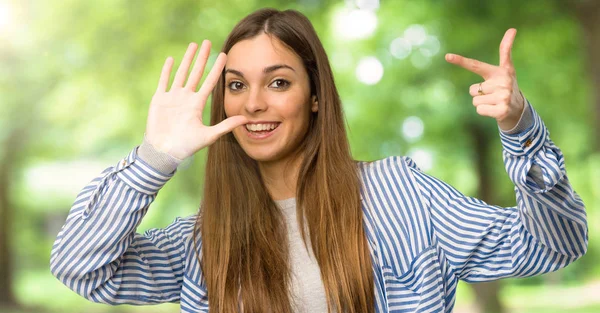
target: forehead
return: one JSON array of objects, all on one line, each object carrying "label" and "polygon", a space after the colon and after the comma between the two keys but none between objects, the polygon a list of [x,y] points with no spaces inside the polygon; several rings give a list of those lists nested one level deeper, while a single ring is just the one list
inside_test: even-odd
[{"label": "forehead", "polygon": [[266,67],[276,64],[285,64],[291,66],[297,71],[303,69],[303,65],[299,56],[281,42],[278,38],[263,33],[250,39],[243,40],[235,44],[229,51],[226,66],[226,68],[231,68],[244,72],[261,71]]}]

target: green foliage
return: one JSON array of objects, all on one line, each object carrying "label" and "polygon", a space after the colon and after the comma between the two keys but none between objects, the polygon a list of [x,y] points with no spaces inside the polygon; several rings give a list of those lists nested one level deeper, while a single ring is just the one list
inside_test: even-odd
[{"label": "green foliage", "polygon": [[[231,27],[241,18],[258,7],[296,8],[309,16],[328,51],[344,105],[353,153],[356,159],[369,160],[410,153],[422,148],[433,156],[433,165],[428,172],[450,183],[466,194],[474,195],[477,187],[471,125],[477,125],[493,137],[497,132],[495,121],[478,116],[473,109],[468,91],[470,85],[481,81],[479,77],[445,62],[444,53],[453,52],[494,64],[498,64],[498,46],[505,30],[512,26],[518,29],[512,55],[521,89],[543,118],[555,142],[564,152],[570,180],[587,205],[590,224],[590,251],[581,261],[561,272],[565,280],[576,284],[600,274],[600,232],[600,153],[591,149],[593,122],[592,85],[587,74],[583,40],[577,20],[568,12],[548,1],[380,1],[377,29],[371,37],[354,41],[341,39],[333,21],[336,15],[353,2],[305,0],[295,2],[279,0],[191,1],[63,1],[8,2],[18,27],[0,33],[3,44],[0,49],[0,144],[11,130],[25,125],[23,141],[12,169],[14,220],[12,227],[17,293],[23,303],[55,311],[69,305],[74,311],[107,312],[134,311],[126,307],[111,308],[88,304],[51,277],[48,268],[51,244],[77,192],[100,171],[78,170],[86,175],[80,186],[59,187],[71,178],[57,175],[55,182],[44,186],[39,175],[27,175],[49,164],[66,167],[84,159],[97,168],[113,165],[142,141],[148,108],[165,57],[174,56],[177,66],[189,42],[210,39],[213,44],[213,60]],[[176,217],[195,214],[202,196],[205,151],[201,152],[163,188],[140,228],[163,227]],[[390,52],[390,43],[412,25],[422,25],[426,32],[440,40],[439,52],[429,57],[416,48],[406,59],[396,59]],[[509,206],[515,203],[512,185],[503,169],[499,138],[495,136],[496,152],[491,156],[499,204]],[[359,60],[366,56],[377,56],[384,68],[383,78],[376,85],[366,85],[357,80],[355,72]],[[423,136],[414,141],[402,136],[402,123],[410,116],[421,118],[424,126]],[[515,281],[509,285],[530,284],[540,286],[546,279]],[[169,305],[156,307],[154,313],[177,310]],[[548,308],[536,307],[527,312],[547,312]],[[0,157],[12,147],[0,146]]]}]

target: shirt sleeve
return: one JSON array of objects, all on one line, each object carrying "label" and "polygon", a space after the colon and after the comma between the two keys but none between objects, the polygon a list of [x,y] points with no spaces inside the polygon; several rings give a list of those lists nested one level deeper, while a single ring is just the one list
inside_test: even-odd
[{"label": "shirt sleeve", "polygon": [[429,208],[435,238],[455,275],[460,279],[470,282],[487,281],[507,277],[529,276],[557,270],[581,257],[587,251],[588,231],[584,204],[570,184],[566,174],[563,155],[549,138],[548,131],[537,113],[529,105],[533,119],[533,125],[521,132],[513,134],[500,133],[505,167],[514,185],[517,206],[505,208],[488,204],[478,199],[465,196],[449,185],[420,171],[411,159],[407,160],[418,183],[424,201]]},{"label": "shirt sleeve", "polygon": [[162,186],[174,175],[175,171],[167,175],[160,172],[138,157],[136,147],[130,154],[115,165],[106,169],[81,190],[72,206],[65,223],[58,235],[52,249],[50,264],[52,273],[69,288],[91,301],[112,304],[147,304],[179,301],[181,292],[185,259],[185,243],[191,236],[195,220],[193,216],[183,219],[179,218],[166,228],[149,230],[143,234],[136,233],[136,229]]}]

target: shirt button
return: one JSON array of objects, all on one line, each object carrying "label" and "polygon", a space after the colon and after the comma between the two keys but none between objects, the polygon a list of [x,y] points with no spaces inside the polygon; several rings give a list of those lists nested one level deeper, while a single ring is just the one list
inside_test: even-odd
[{"label": "shirt button", "polygon": [[530,147],[532,143],[532,140],[531,139],[527,139],[525,143],[524,144],[525,147]]},{"label": "shirt button", "polygon": [[125,166],[126,164],[126,160],[122,160],[122,165]]}]

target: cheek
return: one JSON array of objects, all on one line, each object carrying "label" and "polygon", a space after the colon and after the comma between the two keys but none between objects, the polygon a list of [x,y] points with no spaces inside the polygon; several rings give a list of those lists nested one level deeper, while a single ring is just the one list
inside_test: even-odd
[{"label": "cheek", "polygon": [[288,93],[290,94],[278,95],[272,97],[270,102],[273,107],[277,107],[277,111],[285,118],[290,119],[304,119],[309,115],[310,108],[307,103],[306,97],[301,93]]},{"label": "cheek", "polygon": [[237,98],[232,96],[225,93],[224,98],[224,108],[226,116],[230,117],[231,116],[240,114],[240,108],[239,99],[235,99]]}]

